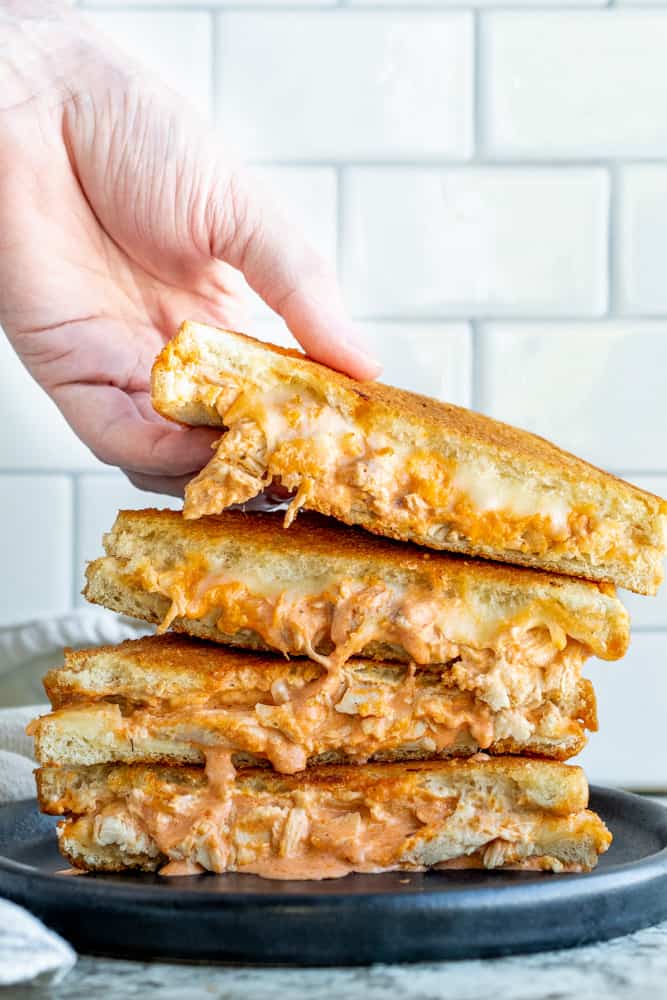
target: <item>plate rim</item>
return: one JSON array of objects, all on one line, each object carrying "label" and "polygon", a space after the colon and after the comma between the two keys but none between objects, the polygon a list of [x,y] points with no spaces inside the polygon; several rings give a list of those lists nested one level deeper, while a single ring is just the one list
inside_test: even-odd
[{"label": "plate rim", "polygon": [[[667,810],[663,805],[617,789],[594,787],[592,804],[611,825],[626,818],[628,842],[644,828],[649,842],[639,842],[639,853],[658,844],[657,851],[586,874],[531,873],[532,879],[508,880],[493,886],[493,879],[454,886],[425,874],[431,884],[390,884],[373,892],[373,878],[352,893],[346,878],[329,880],[326,890],[319,883],[283,883],[264,888],[184,891],[182,884],[124,880],[66,878],[0,854],[0,892],[29,909],[82,952],[140,961],[177,961],[268,966],[325,967],[486,958],[573,947],[617,937],[667,919]],[[36,799],[26,799],[17,815],[14,838],[11,821],[3,841],[8,850],[18,839],[22,822],[31,823],[39,814]],[[140,932],[127,936],[128,917],[137,921]],[[31,829],[40,843],[49,826]]]}]

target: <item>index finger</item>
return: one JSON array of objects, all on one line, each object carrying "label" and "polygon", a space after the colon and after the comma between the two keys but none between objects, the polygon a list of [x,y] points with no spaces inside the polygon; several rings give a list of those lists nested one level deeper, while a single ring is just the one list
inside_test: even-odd
[{"label": "index finger", "polygon": [[373,379],[381,372],[381,365],[365,350],[345,308],[337,282],[331,270],[295,228],[290,225],[270,199],[243,172],[236,172],[222,191],[211,195],[213,200],[220,199],[221,203],[213,206],[210,216],[214,228],[210,240],[214,255],[242,271],[250,285],[285,322],[306,353],[314,359],[361,380]]}]

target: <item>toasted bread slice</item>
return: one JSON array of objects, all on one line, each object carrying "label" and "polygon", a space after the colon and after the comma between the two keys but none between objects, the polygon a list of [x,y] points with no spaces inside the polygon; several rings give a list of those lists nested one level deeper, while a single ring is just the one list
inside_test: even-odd
[{"label": "toasted bread slice", "polygon": [[557,763],[481,756],[463,761],[316,768],[288,778],[263,770],[246,770],[218,785],[202,768],[164,768],[146,765],[96,765],[87,768],[45,767],[36,772],[41,809],[51,814],[70,814],[59,830],[60,849],[75,866],[87,870],[114,870],[136,867],[154,871],[167,861],[172,863],[165,873],[238,871],[285,879],[316,879],[342,876],[352,871],[419,870],[429,867],[525,867],[557,871],[590,870],[612,839],[599,817],[586,810],[587,786],[582,770]]},{"label": "toasted bread slice", "polygon": [[358,383],[297,353],[261,343],[250,337],[188,322],[159,355],[153,370],[153,405],[162,415],[185,424],[226,427],[215,457],[187,487],[184,513],[189,519],[218,512],[256,496],[274,479],[297,492],[285,524],[302,506],[379,534],[429,546],[616,584],[644,594],[654,594],[662,580],[667,502],[591,466],[542,439],[470,411],[377,383]]},{"label": "toasted bread slice", "polygon": [[55,710],[32,725],[39,762],[82,765],[114,761],[139,762],[203,763],[208,746],[230,748],[235,766],[269,763],[280,772],[294,773],[312,764],[351,761],[418,759],[471,754],[483,749],[495,753],[529,753],[566,760],[585,746],[584,726],[596,727],[593,687],[574,670],[550,667],[516,668],[504,681],[458,662],[449,666],[415,671],[401,664],[350,659],[331,683],[323,667],[312,662],[241,653],[174,635],[127,641],[120,646],[67,652],[65,666],[46,675],[45,686]]},{"label": "toasted bread slice", "polygon": [[94,603],[206,639],[247,648],[273,648],[287,655],[307,655],[333,671],[354,655],[427,664],[484,658],[486,668],[501,660],[528,665],[564,657],[579,662],[591,653],[610,660],[623,656],[629,641],[628,614],[608,586],[438,554],[375,538],[356,529],[337,527],[314,515],[304,516],[289,533],[282,532],[278,515],[235,512],[188,522],[175,511],[121,511],[105,541],[106,556],[88,565],[85,596]]}]

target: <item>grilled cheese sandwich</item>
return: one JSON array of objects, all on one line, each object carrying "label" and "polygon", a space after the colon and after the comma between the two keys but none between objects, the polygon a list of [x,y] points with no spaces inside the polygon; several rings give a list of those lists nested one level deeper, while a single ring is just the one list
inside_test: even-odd
[{"label": "grilled cheese sandwich", "polygon": [[50,671],[44,682],[54,710],[31,725],[38,760],[43,764],[85,765],[109,762],[203,763],[209,747],[229,749],[235,765],[268,764],[287,774],[319,763],[414,759],[473,754],[481,749],[496,753],[526,753],[564,759],[578,753],[585,743],[585,728],[596,729],[595,700],[591,684],[581,678],[579,661],[502,669],[498,665],[461,663],[421,669],[398,663],[351,660],[337,671],[332,684],[324,668],[313,662],[237,652],[175,635],[128,641],[120,646],[66,653],[65,667]]},{"label": "grilled cheese sandwich", "polygon": [[629,639],[628,614],[608,586],[463,559],[380,540],[354,529],[333,529],[317,516],[303,516],[289,533],[281,532],[279,515],[233,512],[188,523],[174,511],[120,512],[111,532],[105,536],[106,556],[88,565],[85,596],[94,603],[203,638],[244,647],[273,649],[291,656],[307,655],[333,673],[353,656],[410,661],[423,665],[452,662],[521,665],[573,662],[591,654],[610,660],[624,655]]},{"label": "grilled cheese sandwich", "polygon": [[591,466],[542,439],[466,410],[377,383],[357,383],[302,356],[241,335],[187,322],[159,356],[153,370],[153,404],[163,416],[188,424],[207,424],[224,428],[215,456],[186,489],[184,516],[197,519],[251,499],[276,480],[295,493],[285,521],[288,527],[302,506],[376,533],[429,546],[614,583],[642,593],[654,594],[662,580],[667,502]]},{"label": "grilled cheese sandwich", "polygon": [[140,765],[95,765],[88,767],[42,767],[36,774],[42,811],[66,817],[58,829],[61,850],[77,868],[95,871],[135,868],[172,874],[236,871],[272,878],[303,879],[340,877],[351,872],[377,872],[398,869],[421,871],[429,867],[529,868],[559,872],[590,870],[612,839],[601,820],[587,809],[587,785],[581,769],[550,762],[478,757],[466,761],[316,768],[291,777],[251,769],[231,776],[226,758],[211,755],[206,768],[169,768]]}]

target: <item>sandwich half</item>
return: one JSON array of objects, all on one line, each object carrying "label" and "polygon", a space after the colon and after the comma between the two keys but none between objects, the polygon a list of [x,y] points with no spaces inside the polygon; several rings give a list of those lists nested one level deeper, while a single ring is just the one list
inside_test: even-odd
[{"label": "sandwich half", "polygon": [[306,655],[333,673],[353,656],[420,664],[464,664],[457,669],[494,675],[499,684],[515,669],[577,669],[589,654],[612,660],[623,656],[629,641],[628,615],[610,586],[435,553],[377,538],[356,529],[333,525],[315,514],[301,517],[290,532],[281,531],[279,515],[236,512],[186,522],[177,511],[121,511],[104,541],[106,556],[88,565],[85,595],[93,603],[198,637],[246,648],[274,649],[288,656]]},{"label": "sandwich half", "polygon": [[503,867],[556,871],[586,871],[593,867],[612,839],[599,817],[587,810],[588,788],[582,769],[553,762],[479,755],[464,761],[318,767],[290,777],[255,768],[234,774],[221,758],[205,768],[107,764],[84,767],[40,767],[36,776],[42,811],[67,817],[59,828],[60,850],[75,867],[90,871],[112,871],[135,868],[172,874],[236,871],[283,879],[316,879],[337,877],[353,872],[378,872],[396,869]]},{"label": "sandwich half", "polygon": [[49,672],[44,683],[54,711],[32,724],[37,758],[43,764],[84,765],[111,762],[203,763],[210,748],[229,749],[234,765],[269,764],[282,773],[294,773],[319,763],[384,761],[470,755],[481,749],[494,753],[525,753],[566,760],[585,746],[585,728],[596,729],[595,702],[592,686],[576,669],[556,665],[485,672],[469,663],[416,669],[401,663],[351,659],[332,677],[317,663],[235,651],[175,634],[128,641],[119,646],[66,652],[65,666]]},{"label": "sandwich half", "polygon": [[360,383],[305,358],[302,354],[267,345],[242,335],[187,322],[159,356],[153,368],[153,404],[160,414],[185,424],[218,426],[224,430],[214,457],[186,489],[184,513],[188,519],[216,513],[255,497],[274,480],[295,493],[285,521],[288,526],[301,506],[383,535],[428,546],[620,585],[640,593],[654,594],[662,580],[667,502],[577,459],[541,438],[470,411],[377,383]]}]

